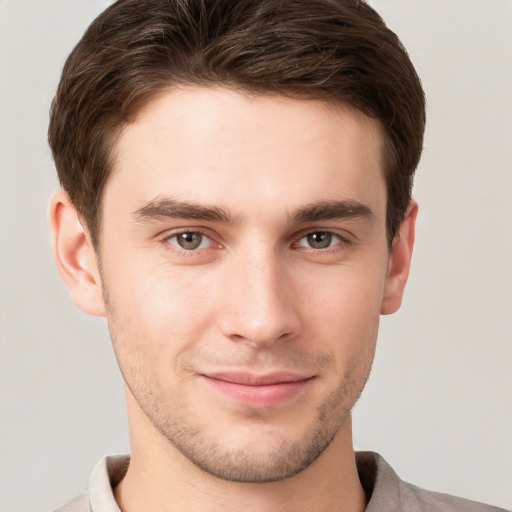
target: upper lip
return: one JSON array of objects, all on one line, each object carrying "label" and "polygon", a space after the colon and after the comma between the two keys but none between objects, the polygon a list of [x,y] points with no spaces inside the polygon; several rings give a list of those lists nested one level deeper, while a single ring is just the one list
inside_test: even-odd
[{"label": "upper lip", "polygon": [[214,379],[236,384],[255,386],[261,386],[277,384],[290,383],[302,381],[312,378],[312,375],[301,375],[297,373],[282,371],[263,374],[256,374],[248,372],[214,372],[201,374],[208,378]]}]

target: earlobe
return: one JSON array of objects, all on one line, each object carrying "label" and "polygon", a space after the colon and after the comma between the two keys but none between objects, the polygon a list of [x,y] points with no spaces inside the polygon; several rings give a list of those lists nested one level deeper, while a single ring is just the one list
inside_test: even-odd
[{"label": "earlobe", "polygon": [[400,308],[404,289],[406,284],[409,273],[415,237],[415,226],[418,209],[417,203],[411,201],[398,231],[394,238],[389,258],[388,271],[386,279],[384,294],[381,309],[381,314],[385,315],[394,313]]},{"label": "earlobe", "polygon": [[80,221],[75,208],[64,191],[60,190],[53,195],[50,201],[48,215],[49,226],[52,235],[54,259],[59,273],[67,286],[73,301],[78,308],[91,315],[100,316],[105,316],[105,309],[98,266],[97,258],[88,233]]}]

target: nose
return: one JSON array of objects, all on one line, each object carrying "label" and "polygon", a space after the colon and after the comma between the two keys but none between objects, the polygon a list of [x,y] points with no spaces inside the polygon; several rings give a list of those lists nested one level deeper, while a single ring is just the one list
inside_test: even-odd
[{"label": "nose", "polygon": [[253,250],[231,262],[226,271],[226,277],[222,293],[225,299],[221,314],[221,329],[224,335],[234,341],[247,343],[256,347],[267,347],[279,340],[291,339],[297,336],[301,329],[301,319],[297,307],[299,302],[291,270],[272,250]]}]

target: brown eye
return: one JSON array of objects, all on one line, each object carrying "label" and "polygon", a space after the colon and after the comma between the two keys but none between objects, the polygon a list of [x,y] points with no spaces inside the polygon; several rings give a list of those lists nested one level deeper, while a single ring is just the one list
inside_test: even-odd
[{"label": "brown eye", "polygon": [[186,250],[193,250],[198,248],[201,246],[203,239],[203,234],[198,232],[183,232],[185,233],[180,233],[174,236],[178,245],[182,248]]},{"label": "brown eye", "polygon": [[330,247],[333,240],[333,236],[332,233],[326,232],[316,232],[308,234],[305,238],[307,239],[307,243],[311,248],[318,249],[324,249]]}]

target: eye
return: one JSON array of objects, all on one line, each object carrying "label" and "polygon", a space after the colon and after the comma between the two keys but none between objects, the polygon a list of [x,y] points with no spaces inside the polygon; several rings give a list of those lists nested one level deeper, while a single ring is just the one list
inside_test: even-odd
[{"label": "eye", "polygon": [[188,251],[192,251],[205,248],[211,244],[211,240],[206,235],[201,232],[195,231],[184,231],[186,232],[177,233],[166,239],[171,244],[177,246],[181,249]]},{"label": "eye", "polygon": [[342,241],[341,237],[331,232],[318,231],[316,232],[311,232],[304,236],[298,241],[297,245],[301,247],[306,247],[314,249],[326,249],[332,247],[336,245],[341,241]]}]

